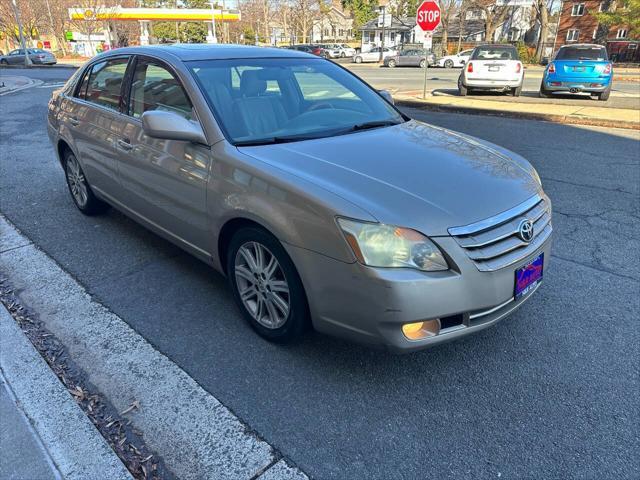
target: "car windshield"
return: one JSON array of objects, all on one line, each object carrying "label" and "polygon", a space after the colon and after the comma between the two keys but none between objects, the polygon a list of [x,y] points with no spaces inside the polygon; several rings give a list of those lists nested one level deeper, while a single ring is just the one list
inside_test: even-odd
[{"label": "car windshield", "polygon": [[556,60],[584,60],[603,61],[607,61],[607,52],[605,48],[596,46],[592,47],[581,47],[573,46],[571,47],[564,47],[559,50],[557,54]]},{"label": "car windshield", "polygon": [[321,59],[291,58],[239,59],[201,61],[188,63],[228,139],[236,145],[278,143],[339,135],[369,128],[378,128],[404,122],[404,117],[377,93],[353,75],[332,63]]},{"label": "car windshield", "polygon": [[474,60],[519,60],[518,55],[515,48],[508,46],[486,46],[484,47],[477,47],[473,52],[471,59]]}]

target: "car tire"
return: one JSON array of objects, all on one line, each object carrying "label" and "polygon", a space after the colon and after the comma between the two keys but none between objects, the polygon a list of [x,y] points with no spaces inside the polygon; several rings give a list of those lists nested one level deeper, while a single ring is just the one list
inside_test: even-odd
[{"label": "car tire", "polygon": [[345,58],[346,56],[345,52],[341,52],[340,54],[340,58]]},{"label": "car tire", "polygon": [[544,83],[542,83],[539,90],[539,97],[542,98],[548,98],[552,95],[544,88]]},{"label": "car tire", "polygon": [[519,97],[521,94],[522,89],[522,85],[518,85],[520,86],[511,89],[511,92],[514,97]]},{"label": "car tire", "polygon": [[[310,324],[309,309],[303,285],[293,262],[277,238],[264,229],[252,226],[239,229],[232,237],[227,250],[226,266],[227,276],[234,298],[246,320],[259,335],[270,341],[278,343],[291,343],[301,336]],[[272,273],[265,272],[268,266]]]},{"label": "car tire", "polygon": [[601,101],[607,101],[609,98],[611,89],[609,88],[608,87],[605,91],[598,94],[598,100]]},{"label": "car tire", "polygon": [[425,68],[427,66],[426,61],[427,60],[424,59],[420,60],[419,67],[421,68]]},{"label": "car tire", "polygon": [[444,62],[444,67],[447,68],[453,68],[454,64],[455,63],[451,60],[449,59]]},{"label": "car tire", "polygon": [[459,95],[462,96],[467,96],[467,95],[469,92],[469,90],[464,84],[461,77],[459,77],[458,81],[458,85]]},{"label": "car tire", "polygon": [[391,68],[395,68],[396,66],[396,61],[392,59],[391,59],[387,61],[387,67]]},{"label": "car tire", "polygon": [[96,197],[91,188],[88,182],[80,164],[73,152],[67,151],[64,157],[64,167],[66,182],[72,198],[77,208],[84,214],[90,216],[101,214],[108,210],[109,205]]},{"label": "car tire", "polygon": [[361,56],[357,56],[354,58],[354,62],[358,64],[362,63],[363,60]]},{"label": "car tire", "polygon": [[4,65],[8,65],[8,61],[6,59],[2,59],[1,61],[0,59],[0,64]]}]

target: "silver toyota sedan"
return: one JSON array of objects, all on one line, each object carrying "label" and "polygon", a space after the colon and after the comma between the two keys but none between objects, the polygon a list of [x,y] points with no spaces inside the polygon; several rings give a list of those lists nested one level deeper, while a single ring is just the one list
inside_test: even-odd
[{"label": "silver toyota sedan", "polygon": [[356,76],[330,61],[293,50],[221,45],[174,45],[118,49],[96,57],[83,66],[49,102],[48,131],[64,171],[71,196],[81,213],[95,215],[112,206],[214,267],[226,276],[238,306],[249,323],[262,336],[277,343],[294,340],[309,328],[398,352],[417,350],[484,329],[517,309],[540,286],[551,255],[551,205],[535,169],[520,156],[488,142],[410,119],[395,108],[388,93],[374,90]]}]

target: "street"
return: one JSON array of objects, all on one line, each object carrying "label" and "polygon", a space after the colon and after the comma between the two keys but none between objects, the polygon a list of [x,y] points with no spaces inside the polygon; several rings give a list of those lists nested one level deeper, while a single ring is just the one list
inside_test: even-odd
[{"label": "street", "polygon": [[[282,347],[257,337],[239,314],[222,275],[112,209],[102,217],[81,216],[70,199],[62,171],[46,133],[45,119],[50,92],[74,71],[66,69],[33,70],[42,85],[1,97],[0,212],[85,287],[92,297],[120,317],[311,478],[345,478],[637,478],[640,459],[638,358],[640,306],[640,131],[576,126],[517,119],[403,110],[413,118],[485,139],[521,154],[535,166],[553,203],[554,233],[553,254],[541,288],[522,308],[498,325],[473,336],[416,354],[396,356],[309,332],[299,345]],[[379,88],[416,89],[422,69],[378,69],[362,66],[351,69]],[[609,102],[583,101],[589,104],[638,108],[637,83],[618,82]],[[459,70],[428,70],[430,88],[453,90]],[[539,78],[532,77],[525,82],[526,95],[538,90]]]},{"label": "street", "polygon": [[[542,69],[537,67],[531,71],[525,71],[524,83],[521,97],[516,98],[502,93],[486,92],[473,93],[472,98],[484,98],[509,102],[517,102],[545,103],[550,105],[578,105],[588,107],[629,108],[640,108],[640,86],[639,82],[621,81],[614,81],[611,96],[607,102],[599,102],[587,95],[573,96],[567,95],[555,96],[549,99],[540,99],[538,94],[542,76]],[[369,83],[377,88],[389,89],[393,94],[422,95],[424,73],[422,69],[409,67],[401,68],[387,68],[372,64],[362,65],[354,64],[344,60],[337,62],[355,73]],[[433,95],[458,95],[457,82],[460,72],[459,68],[432,68],[427,71],[427,82],[428,91],[433,91]]]}]

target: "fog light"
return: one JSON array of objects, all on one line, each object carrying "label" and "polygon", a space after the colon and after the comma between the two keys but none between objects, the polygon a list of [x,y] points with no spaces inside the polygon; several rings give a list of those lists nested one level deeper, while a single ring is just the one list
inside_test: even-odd
[{"label": "fog light", "polygon": [[418,340],[437,335],[440,330],[440,322],[438,318],[433,320],[403,324],[402,329],[403,333],[408,340]]}]

